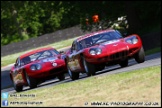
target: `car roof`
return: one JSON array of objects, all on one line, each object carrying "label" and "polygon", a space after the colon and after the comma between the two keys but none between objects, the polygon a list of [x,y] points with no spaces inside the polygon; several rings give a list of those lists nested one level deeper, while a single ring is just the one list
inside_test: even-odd
[{"label": "car roof", "polygon": [[78,42],[85,39],[94,35],[103,33],[107,32],[116,31],[113,29],[105,29],[107,30],[103,30],[91,33],[87,34],[86,34],[76,39],[77,43]]},{"label": "car roof", "polygon": [[21,55],[20,58],[20,59],[33,54],[38,52],[47,50],[51,49],[55,49],[52,47],[43,47],[45,48],[41,48],[33,50]]}]

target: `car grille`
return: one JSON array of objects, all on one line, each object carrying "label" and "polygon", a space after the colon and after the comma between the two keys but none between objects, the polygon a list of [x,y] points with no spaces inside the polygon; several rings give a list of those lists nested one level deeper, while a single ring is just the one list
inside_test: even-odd
[{"label": "car grille", "polygon": [[124,58],[128,55],[128,51],[123,51],[121,52],[120,52],[113,54],[109,56],[109,59],[117,59]]}]

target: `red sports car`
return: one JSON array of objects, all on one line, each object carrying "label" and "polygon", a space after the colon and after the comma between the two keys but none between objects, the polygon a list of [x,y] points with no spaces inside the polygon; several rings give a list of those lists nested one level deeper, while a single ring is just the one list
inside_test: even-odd
[{"label": "red sports car", "polygon": [[65,59],[65,55],[61,54],[55,49],[51,47],[45,47],[47,48],[42,48],[35,50],[29,52],[18,57],[15,64],[14,65],[11,69],[10,73],[10,77],[13,82],[14,88],[17,92],[21,91],[23,90],[23,86],[25,86],[29,85],[30,88],[34,88],[37,87],[38,84],[48,79],[54,78],[57,76],[59,80],[64,80],[65,78],[65,77],[64,73],[68,71],[67,70],[64,59]]},{"label": "red sports car", "polygon": [[111,29],[107,29],[109,30],[104,30],[85,35],[73,41],[72,45],[69,51],[66,52],[66,59],[65,59],[69,75],[70,76],[72,80],[78,79],[79,78],[79,74],[80,72],[84,73],[85,72],[88,76],[95,75],[96,71],[99,71],[105,68],[106,65],[109,65],[120,64],[121,67],[124,67],[128,65],[128,59],[133,57],[139,63],[141,63],[145,61],[145,55],[141,39],[140,38],[137,34],[133,34],[128,36],[124,38],[119,31]]}]

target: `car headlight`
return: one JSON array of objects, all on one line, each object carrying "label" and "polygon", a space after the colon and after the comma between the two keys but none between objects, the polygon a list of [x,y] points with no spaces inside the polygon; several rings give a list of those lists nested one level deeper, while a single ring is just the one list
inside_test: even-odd
[{"label": "car headlight", "polygon": [[126,39],[126,42],[132,44],[136,44],[138,41],[137,37],[134,36],[134,37]]},{"label": "car headlight", "polygon": [[97,55],[101,54],[102,50],[98,48],[96,49],[96,53]]},{"label": "car headlight", "polygon": [[96,53],[94,49],[92,49],[89,51],[91,55],[96,55]]},{"label": "car headlight", "polygon": [[41,68],[41,64],[34,64],[30,66],[30,69],[33,71],[42,69]]},{"label": "car headlight", "polygon": [[132,43],[135,44],[139,41],[138,40],[136,37],[132,39]]},{"label": "car headlight", "polygon": [[38,70],[42,69],[41,68],[41,64],[36,64],[37,71]]},{"label": "car headlight", "polygon": [[32,71],[36,70],[36,66],[35,65],[31,65],[30,68]]},{"label": "car headlight", "polygon": [[99,48],[93,48],[89,50],[89,53],[92,55],[98,55],[102,53],[102,50]]},{"label": "car headlight", "polygon": [[132,43],[131,39],[127,39],[126,42],[132,44]]}]

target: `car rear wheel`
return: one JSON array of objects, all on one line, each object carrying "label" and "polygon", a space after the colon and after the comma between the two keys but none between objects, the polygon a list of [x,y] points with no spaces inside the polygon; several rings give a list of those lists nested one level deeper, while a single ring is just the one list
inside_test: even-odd
[{"label": "car rear wheel", "polygon": [[136,62],[141,63],[145,61],[145,53],[143,47],[141,47],[141,49],[139,51],[135,56],[135,58]]},{"label": "car rear wheel", "polygon": [[125,67],[128,66],[128,59],[124,59],[126,60],[122,60],[119,64],[121,67]]},{"label": "car rear wheel", "polygon": [[96,71],[95,66],[92,64],[87,62],[84,57],[82,57],[83,59],[83,64],[85,71],[88,76],[95,75]]},{"label": "car rear wheel", "polygon": [[14,87],[14,89],[18,92],[22,91],[23,90],[23,86],[17,86],[13,80],[12,80]]},{"label": "car rear wheel", "polygon": [[34,88],[38,87],[37,86],[37,83],[35,79],[30,77],[29,77],[27,73],[25,73],[25,76],[28,84],[31,89]]},{"label": "car rear wheel", "polygon": [[79,72],[72,72],[68,66],[68,63],[67,65],[68,73],[70,77],[72,80],[76,80],[79,79]]},{"label": "car rear wheel", "polygon": [[13,80],[13,77],[10,73],[10,78],[13,84],[14,88],[17,92],[19,92],[23,90],[23,86],[17,86]]},{"label": "car rear wheel", "polygon": [[61,74],[57,76],[59,80],[60,81],[65,80],[65,75],[63,74]]},{"label": "car rear wheel", "polygon": [[23,86],[16,86],[15,84],[14,89],[18,92],[19,92],[23,90]]}]

